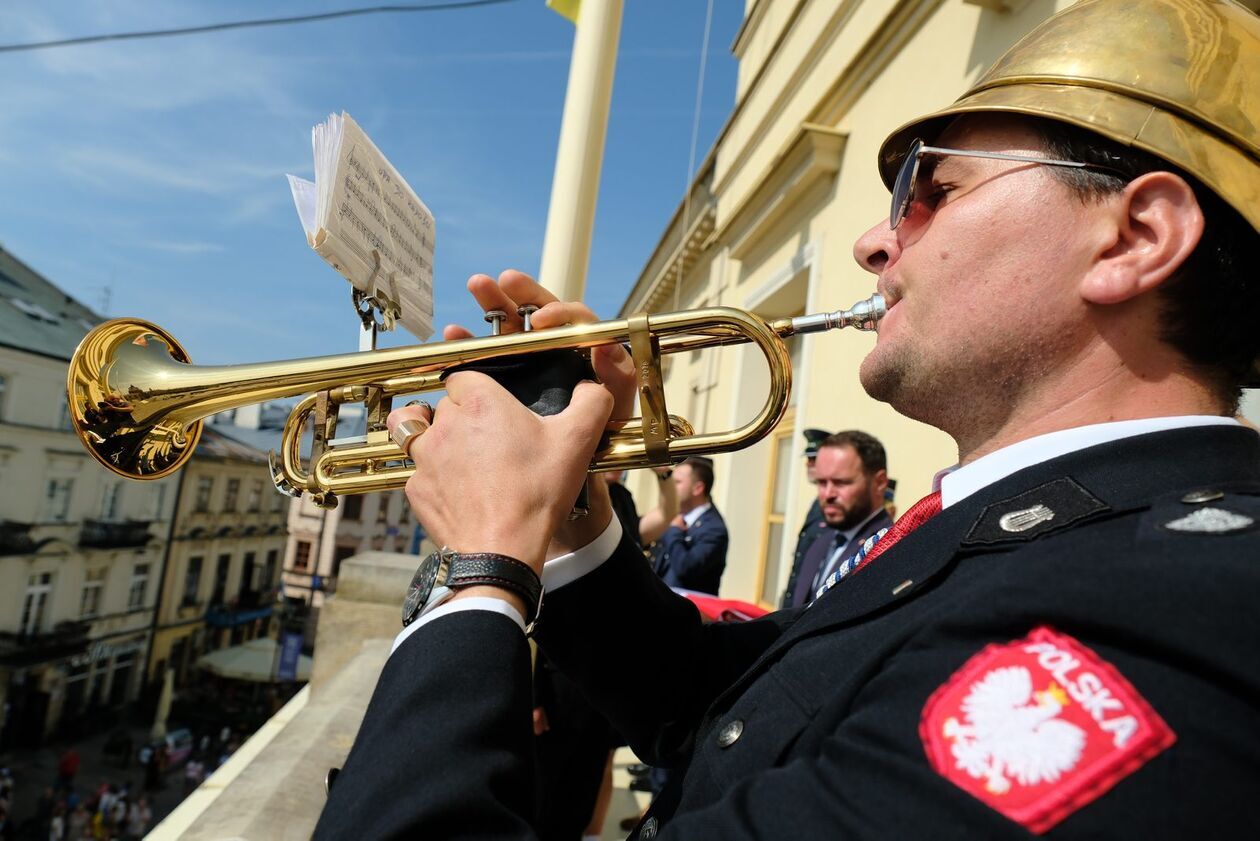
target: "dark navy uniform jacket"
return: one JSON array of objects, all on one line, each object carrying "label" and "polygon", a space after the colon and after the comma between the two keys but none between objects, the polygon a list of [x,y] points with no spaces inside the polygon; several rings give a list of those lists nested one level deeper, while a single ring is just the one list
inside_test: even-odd
[{"label": "dark navy uniform jacket", "polygon": [[815,497],[799,532],[788,581],[779,605],[782,608],[790,607],[806,552],[816,540],[821,538],[834,539],[834,531],[824,520],[819,500]]},{"label": "dark navy uniform jacket", "polygon": [[717,595],[725,565],[729,539],[725,522],[715,506],[710,505],[687,529],[681,529],[671,525],[654,545],[652,554],[655,571],[665,583],[672,587]]},{"label": "dark navy uniform jacket", "polygon": [[[1018,471],[949,507],[807,607],[742,624],[707,624],[644,566],[627,540],[603,566],[547,596],[538,641],[610,715],[642,758],[680,769],[634,835],[680,839],[899,839],[1116,838],[1222,838],[1254,833],[1260,767],[1260,437],[1244,427],[1202,427],[1147,434],[1085,449]],[[530,839],[533,804],[528,646],[518,626],[503,615],[472,610],[439,618],[411,635],[391,657],[316,832],[319,837]]]}]

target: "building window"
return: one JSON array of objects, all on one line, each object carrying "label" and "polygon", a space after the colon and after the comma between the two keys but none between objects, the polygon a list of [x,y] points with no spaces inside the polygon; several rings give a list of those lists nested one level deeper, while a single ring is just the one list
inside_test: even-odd
[{"label": "building window", "polygon": [[185,576],[182,605],[187,606],[196,605],[203,563],[203,556],[193,556],[189,560]]},{"label": "building window", "polygon": [[213,486],[213,477],[204,477],[199,477],[196,492],[194,507],[194,512],[199,512],[203,513],[209,511],[210,502]]},{"label": "building window", "polygon": [[379,500],[379,505],[376,519],[378,523],[383,523],[387,522],[388,508],[391,496],[386,494],[378,494]]},{"label": "building window", "polygon": [[243,565],[239,591],[241,598],[246,592],[254,591],[255,565],[256,553],[251,551],[244,554],[243,559]]},{"label": "building window", "polygon": [[219,555],[219,559],[214,566],[214,593],[210,595],[210,604],[223,604],[224,597],[228,592],[228,570],[232,565],[232,555]]},{"label": "building window", "polygon": [[73,429],[69,407],[67,399],[63,397],[60,407],[57,423],[57,429],[69,430]]},{"label": "building window", "polygon": [[767,506],[764,515],[765,528],[761,553],[761,582],[759,588],[759,600],[764,605],[774,605],[778,603],[781,571],[781,550],[785,527],[787,502],[794,457],[792,434],[793,423],[790,417],[782,422],[772,438],[771,463],[768,473],[774,482],[766,499]]},{"label": "building window", "polygon": [[293,565],[294,570],[305,571],[309,569],[311,545],[309,541],[296,541]]},{"label": "building window", "polygon": [[251,486],[247,503],[247,510],[250,512],[257,512],[261,510],[261,500],[263,488],[263,484],[262,480],[255,480]]},{"label": "building window", "polygon": [[357,546],[336,546],[334,553],[331,574],[334,578],[339,575],[339,569],[343,560],[356,554],[357,550]]},{"label": "building window", "polygon": [[278,551],[273,549],[267,552],[263,573],[263,578],[260,585],[262,589],[271,590],[275,585],[275,580],[276,564],[278,556]]},{"label": "building window", "polygon": [[46,493],[46,519],[55,522],[65,522],[68,518],[71,497],[73,486],[73,478],[55,478],[48,481]]},{"label": "building window", "polygon": [[167,486],[164,484],[157,484],[154,501],[153,514],[153,520],[159,520],[163,519],[163,513]]},{"label": "building window", "polygon": [[106,566],[90,570],[85,573],[85,580],[81,596],[80,617],[85,618],[97,616],[99,612],[102,594],[107,572]]},{"label": "building window", "polygon": [[138,609],[144,607],[150,568],[149,563],[134,565],[128,599],[128,609]]},{"label": "building window", "polygon": [[21,627],[23,635],[33,635],[44,632],[48,606],[51,600],[52,582],[52,577],[51,573],[29,575],[24,604]]},{"label": "building window", "polygon": [[227,554],[223,554],[218,557],[216,567],[214,589],[211,600],[211,604],[220,604],[224,603],[228,575],[231,557]]},{"label": "building window", "polygon": [[361,519],[363,502],[362,496],[356,495],[350,495],[341,499],[343,509],[342,520],[358,521]]},{"label": "building window", "polygon": [[121,482],[110,482],[103,487],[100,514],[100,520],[112,522],[118,518],[119,504],[122,487]]},{"label": "building window", "polygon": [[223,511],[237,511],[238,496],[240,487],[240,480],[236,478],[228,479],[224,503]]},{"label": "building window", "polygon": [[5,399],[9,381],[7,376],[3,374],[0,374],[0,421],[4,420]]},{"label": "building window", "polygon": [[285,501],[287,497],[277,491],[272,499],[271,512],[279,512],[282,510]]}]

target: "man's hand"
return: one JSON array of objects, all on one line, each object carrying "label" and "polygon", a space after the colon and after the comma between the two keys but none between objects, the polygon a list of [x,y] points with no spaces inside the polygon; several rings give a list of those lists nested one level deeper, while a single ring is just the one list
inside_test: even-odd
[{"label": "man's hand", "polygon": [[[609,417],[629,418],[634,404],[633,363],[620,345],[592,349],[592,363],[604,386],[588,382],[578,385],[568,409],[549,418],[535,415],[490,378],[477,372],[460,372],[447,379],[448,397],[437,406],[435,421],[424,406],[396,409],[387,420],[392,432],[402,420],[432,421],[432,427],[411,442],[409,454],[418,468],[407,485],[408,500],[436,543],[464,552],[495,551],[524,561],[540,571],[544,558],[577,548],[593,540],[608,524],[612,510],[604,483],[591,481],[591,516],[570,522],[567,518]],[[527,303],[540,307],[530,318],[535,329],[596,321],[595,314],[582,304],[561,302],[523,273],[508,270],[497,283],[486,275],[474,275],[467,286],[483,309],[506,311],[503,332],[517,332],[522,327],[516,308]],[[446,341],[470,337],[471,331],[452,324],[442,331]]]}]

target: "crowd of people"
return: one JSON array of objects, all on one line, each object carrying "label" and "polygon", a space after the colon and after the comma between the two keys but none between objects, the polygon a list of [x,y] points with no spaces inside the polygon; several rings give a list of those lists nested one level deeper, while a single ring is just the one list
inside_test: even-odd
[{"label": "crowd of people", "polygon": [[60,759],[57,784],[44,787],[37,800],[33,816],[18,826],[11,820],[15,780],[9,768],[0,769],[0,838],[4,841],[80,841],[85,838],[94,841],[129,841],[142,838],[151,827],[154,815],[149,795],[129,780],[119,783],[103,781],[94,789],[83,789],[75,785],[78,761],[77,752],[70,748]]},{"label": "crowd of people", "polygon": [[[123,841],[142,838],[153,826],[156,818],[154,798],[176,784],[172,778],[177,774],[182,783],[182,797],[187,797],[212,773],[232,756],[240,744],[240,734],[229,725],[199,734],[187,756],[173,755],[165,741],[142,745],[132,756],[131,737],[116,740],[129,746],[111,762],[125,769],[134,762],[138,765],[139,781],[129,775],[120,780],[101,778],[94,787],[82,784],[83,758],[76,747],[67,747],[58,756],[54,781],[42,788],[32,807],[28,799],[20,824],[14,818],[16,778],[11,767],[0,768],[0,841]],[[166,797],[167,809],[176,798]],[[115,739],[112,735],[106,752]]]}]

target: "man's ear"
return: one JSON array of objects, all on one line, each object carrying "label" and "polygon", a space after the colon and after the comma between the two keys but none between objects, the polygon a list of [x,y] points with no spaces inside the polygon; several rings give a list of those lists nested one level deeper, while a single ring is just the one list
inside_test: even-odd
[{"label": "man's ear", "polygon": [[1204,228],[1203,214],[1191,187],[1183,178],[1170,172],[1159,171],[1141,175],[1128,184],[1122,193],[1103,201],[1103,214],[1110,222],[1111,239],[1081,281],[1081,296],[1090,303],[1107,305],[1121,303],[1159,287],[1185,262],[1199,242]]},{"label": "man's ear", "polygon": [[882,500],[888,484],[887,470],[882,469],[875,472],[871,477],[871,483],[873,490],[877,491],[880,499]]}]

